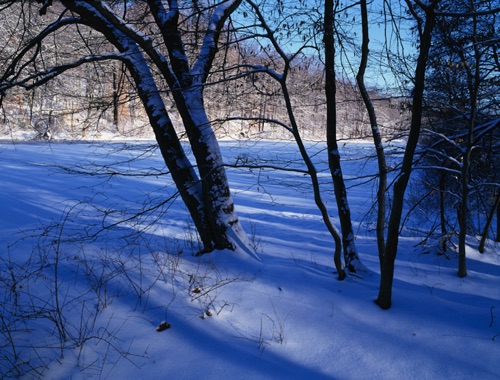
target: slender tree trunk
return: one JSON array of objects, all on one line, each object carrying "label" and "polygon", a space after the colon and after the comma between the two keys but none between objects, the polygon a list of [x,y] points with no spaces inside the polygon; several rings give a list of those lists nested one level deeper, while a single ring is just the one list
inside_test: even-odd
[{"label": "slender tree trunk", "polygon": [[[459,233],[458,272],[458,277],[462,278],[467,276],[466,265],[466,248],[467,220],[469,212],[469,205],[470,191],[469,187],[470,179],[470,164],[474,141],[474,126],[476,118],[479,87],[481,78],[480,65],[480,55],[477,37],[477,16],[473,15],[473,46],[475,62],[473,69],[466,67],[468,76],[467,80],[470,97],[470,114],[468,122],[468,129],[465,152],[462,159],[461,184],[462,195],[459,212],[459,224],[460,228]],[[475,11],[474,1],[470,2],[472,12]]]},{"label": "slender tree trunk", "polygon": [[113,87],[113,95],[112,93],[113,101],[113,125],[117,132],[119,132],[119,85],[117,80],[117,76],[115,71],[114,70],[112,75],[113,81],[112,79]]},{"label": "slender tree trunk", "polygon": [[384,149],[374,107],[364,82],[364,75],[366,70],[369,53],[369,34],[368,19],[367,4],[366,0],[360,0],[362,23],[362,45],[361,50],[362,54],[359,69],[356,78],[359,89],[369,117],[373,140],[375,147],[377,156],[379,179],[377,194],[377,226],[376,230],[380,269],[382,270],[382,265],[385,254],[385,227],[386,205],[387,175],[387,167]]},{"label": "slender tree trunk", "polygon": [[428,54],[431,43],[432,32],[435,21],[435,14],[434,12],[437,1],[425,9],[425,24],[423,32],[421,36],[419,53],[415,75],[415,79],[413,95],[412,114],[409,136],[407,142],[400,173],[394,184],[392,207],[390,213],[385,252],[381,274],[379,294],[375,302],[383,309],[390,308],[392,300],[392,288],[394,272],[394,266],[397,253],[402,215],[406,189],[408,184],[412,169],[414,155],[419,139],[421,127],[423,104],[423,97],[425,81],[425,76]]},{"label": "slender tree trunk", "polygon": [[281,86],[291,126],[291,130],[298,147],[311,179],[315,203],[321,213],[324,222],[335,243],[334,262],[338,275],[338,280],[344,280],[346,276],[345,271],[342,266],[341,257],[342,244],[341,235],[333,223],[328,213],[326,206],[322,200],[317,171],[312,161],[307,153],[298,129],[298,125],[294,116],[293,109],[286,83],[286,75],[281,80]]},{"label": "slender tree trunk", "polygon": [[338,148],[337,137],[336,85],[335,64],[334,17],[334,0],[325,0],[324,33],[325,59],[326,74],[325,85],[325,91],[327,111],[327,138],[328,160],[333,182],[335,195],[341,228],[343,248],[346,267],[350,272],[356,272],[356,267],[361,265],[355,244],[355,236],[352,225],[350,208],[348,202],[346,189],[341,168],[340,155]]},{"label": "slender tree trunk", "polygon": [[439,184],[440,210],[440,218],[441,234],[442,238],[441,247],[443,253],[447,251],[447,241],[446,237],[447,233],[446,225],[445,204],[445,198],[444,200],[445,193],[445,189],[446,171],[441,176]]},{"label": "slender tree trunk", "polygon": [[[500,216],[499,214],[500,212],[500,192],[496,195],[496,199],[492,208],[488,216],[487,221],[484,228],[482,236],[480,241],[479,250],[480,253],[484,253],[486,241],[487,240],[488,232],[489,229],[493,220],[495,213],[497,213],[497,217]],[[500,224],[497,218],[497,240],[495,241],[498,241],[498,229]]]},{"label": "slender tree trunk", "polygon": [[[461,180],[461,199],[458,212],[459,225],[458,246],[458,277],[462,278],[467,276],[466,263],[466,246],[467,224],[467,220],[469,208],[469,177],[470,155],[471,150],[468,145],[462,161]],[[469,131],[469,138],[471,138],[471,131]]]},{"label": "slender tree trunk", "polygon": [[[496,208],[497,214],[497,223],[496,238],[495,240],[496,242],[500,242],[500,202],[497,202],[497,210]],[[500,198],[500,193],[496,196],[499,198]]]}]

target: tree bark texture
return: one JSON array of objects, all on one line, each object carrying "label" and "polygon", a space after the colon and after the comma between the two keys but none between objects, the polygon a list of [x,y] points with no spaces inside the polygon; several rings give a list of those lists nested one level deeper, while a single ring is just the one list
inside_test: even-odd
[{"label": "tree bark texture", "polygon": [[[216,50],[218,36],[225,20],[236,7],[240,1],[227,2],[232,6],[224,6],[222,13],[213,12],[219,18],[214,18],[213,22],[206,32],[207,48],[202,48],[193,69],[189,68],[188,61],[177,26],[178,9],[173,8],[172,13],[167,13],[160,1],[148,1],[161,30],[165,31],[164,39],[172,60],[170,68],[165,58],[152,46],[151,41],[127,26],[115,15],[99,1],[74,1],[62,1],[66,7],[81,16],[84,23],[104,34],[108,40],[122,53],[124,61],[134,80],[153,129],[164,160],[191,215],[204,245],[204,253],[216,249],[235,249],[239,242],[247,243],[246,237],[236,214],[219,146],[205,110],[203,102],[203,86]],[[191,144],[198,168],[198,177],[183,150],[167,112],[148,64],[156,66],[173,92],[174,99]],[[151,60],[147,62],[142,52]],[[231,228],[236,235],[228,232]]]}]

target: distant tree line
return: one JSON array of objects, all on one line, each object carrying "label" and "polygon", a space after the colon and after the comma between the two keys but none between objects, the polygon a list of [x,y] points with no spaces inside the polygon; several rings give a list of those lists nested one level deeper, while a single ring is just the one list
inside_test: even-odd
[{"label": "distant tree line", "polygon": [[[89,139],[114,134],[129,137],[153,137],[144,111],[132,80],[125,66],[119,62],[105,61],[76,67],[53,80],[48,81],[27,92],[19,88],[11,91],[4,97],[0,111],[0,129],[3,135],[13,135],[25,132],[24,137],[35,139]],[[280,128],[276,128],[269,120],[286,118],[285,106],[278,88],[266,79],[254,74],[237,81],[228,81],[223,69],[244,64],[258,64],[271,65],[273,60],[259,45],[248,40],[237,43],[233,41],[225,46],[223,51],[216,55],[214,65],[217,69],[208,77],[205,100],[209,117],[215,123],[217,137],[289,139],[289,135]],[[290,88],[296,115],[305,138],[309,140],[323,140],[325,132],[326,111],[323,93],[325,78],[323,65],[318,56],[311,53],[294,62],[290,74],[294,83]],[[44,52],[44,64],[57,63],[57,51],[67,50],[64,55],[65,60],[76,60],[84,54],[101,54],[110,48],[109,42],[93,30],[84,28],[66,28],[53,39],[51,49]],[[339,80],[338,102],[339,134],[344,139],[367,137],[367,119],[361,99],[354,83],[348,80]],[[388,135],[403,128],[401,119],[405,112],[402,97],[392,97],[374,88],[372,92],[381,111],[381,122]],[[19,32],[19,19],[13,17],[23,6],[22,2],[18,2],[5,11],[0,13],[2,34],[11,37],[0,55],[0,62],[5,66],[13,53],[12,46],[22,45],[26,36]],[[136,27],[146,29],[153,21],[146,16],[147,10],[141,2],[131,2],[127,11],[127,17],[133,17]],[[42,27],[46,19],[36,12],[36,8],[28,7],[23,21],[34,32]],[[173,114],[173,118],[180,122],[169,88],[162,88],[162,92],[167,106]],[[80,38],[86,38],[85,46],[81,46]]]}]

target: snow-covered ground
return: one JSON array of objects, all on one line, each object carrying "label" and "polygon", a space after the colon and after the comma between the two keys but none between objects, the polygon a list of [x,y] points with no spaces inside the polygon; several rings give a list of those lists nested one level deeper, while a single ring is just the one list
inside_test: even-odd
[{"label": "snow-covered ground", "polygon": [[[146,143],[7,143],[0,144],[0,266],[1,294],[0,377],[7,378],[26,373],[25,378],[70,379],[104,378],[117,379],[442,379],[500,379],[500,246],[489,240],[485,254],[477,254],[477,240],[469,238],[468,277],[459,280],[455,255],[441,256],[418,244],[422,240],[408,232],[402,236],[397,260],[392,308],[384,312],[374,304],[378,289],[378,260],[370,210],[376,185],[364,177],[376,171],[374,159],[360,158],[373,153],[370,143],[347,143],[343,148],[345,178],[349,178],[349,199],[358,232],[357,248],[368,271],[340,282],[335,277],[332,257],[333,244],[313,202],[308,177],[299,172],[228,168],[237,209],[261,262],[240,252],[216,252],[199,258],[192,255],[198,248],[194,229],[180,200],[161,204],[176,194],[159,155]],[[293,143],[224,141],[222,147],[227,163],[264,164],[303,169]],[[327,203],[336,223],[336,212],[328,173],[322,160],[324,144],[307,145],[318,163]],[[163,321],[166,330],[156,331]],[[388,161],[397,164],[397,154]]]}]

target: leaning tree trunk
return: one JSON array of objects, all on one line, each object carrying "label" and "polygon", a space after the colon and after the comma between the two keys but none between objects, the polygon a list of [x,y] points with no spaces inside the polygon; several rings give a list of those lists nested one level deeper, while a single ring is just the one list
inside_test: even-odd
[{"label": "leaning tree trunk", "polygon": [[234,249],[238,246],[248,246],[247,238],[236,214],[219,145],[205,109],[203,98],[203,90],[217,50],[218,40],[225,22],[233,11],[237,8],[242,0],[228,0],[217,5],[209,21],[203,36],[203,42],[193,65],[190,68],[188,55],[185,50],[178,24],[181,17],[179,8],[176,3],[171,3],[168,13],[160,0],[153,0],[149,3],[156,21],[162,33],[163,40],[168,51],[172,70],[163,72],[165,79],[172,90],[172,94],[178,110],[181,117],[197,163],[201,181],[204,208],[215,249]]},{"label": "leaning tree trunk", "polygon": [[248,245],[247,239],[236,213],[219,145],[213,129],[209,121],[203,104],[201,86],[199,88],[183,92],[182,104],[178,101],[178,108],[183,119],[187,134],[197,163],[201,181],[204,208],[208,224],[216,249],[235,249],[238,244]]},{"label": "leaning tree trunk", "polygon": [[116,47],[122,54],[122,59],[134,80],[137,90],[155,134],[161,153],[182,198],[187,207],[204,246],[204,251],[210,251],[216,248],[222,248],[220,241],[220,231],[214,231],[211,225],[207,210],[203,187],[180,143],[148,64],[134,38],[128,30],[120,30],[123,26],[117,27],[118,21],[109,14],[103,14],[101,10],[81,1],[64,1],[66,6],[80,15],[84,21],[90,23],[92,27],[105,35],[108,41]]},{"label": "leaning tree trunk", "polygon": [[377,194],[377,225],[376,232],[380,268],[382,271],[382,265],[385,249],[385,227],[386,205],[387,175],[387,167],[385,154],[380,131],[377,120],[374,106],[364,82],[364,77],[367,65],[369,52],[369,33],[367,4],[366,0],[360,0],[362,23],[362,36],[361,59],[359,69],[356,78],[359,89],[369,117],[373,140],[376,151],[378,167],[379,180]]},{"label": "leaning tree trunk", "polygon": [[472,128],[470,128],[468,135],[468,145],[461,164],[462,165],[461,174],[461,198],[459,206],[458,215],[459,226],[458,243],[458,277],[462,278],[467,276],[466,263],[466,247],[467,225],[467,220],[469,212],[469,200],[470,196],[469,191],[470,155],[472,148],[472,138],[471,134]]},{"label": "leaning tree trunk", "polygon": [[133,60],[126,60],[126,65],[134,80],[141,100],[144,106],[157,141],[160,151],[181,196],[192,218],[205,250],[209,251],[217,247],[216,237],[213,230],[211,229],[203,195],[202,186],[193,166],[186,155],[179,140],[173,125],[170,119],[150,71],[141,54],[137,50]]}]

